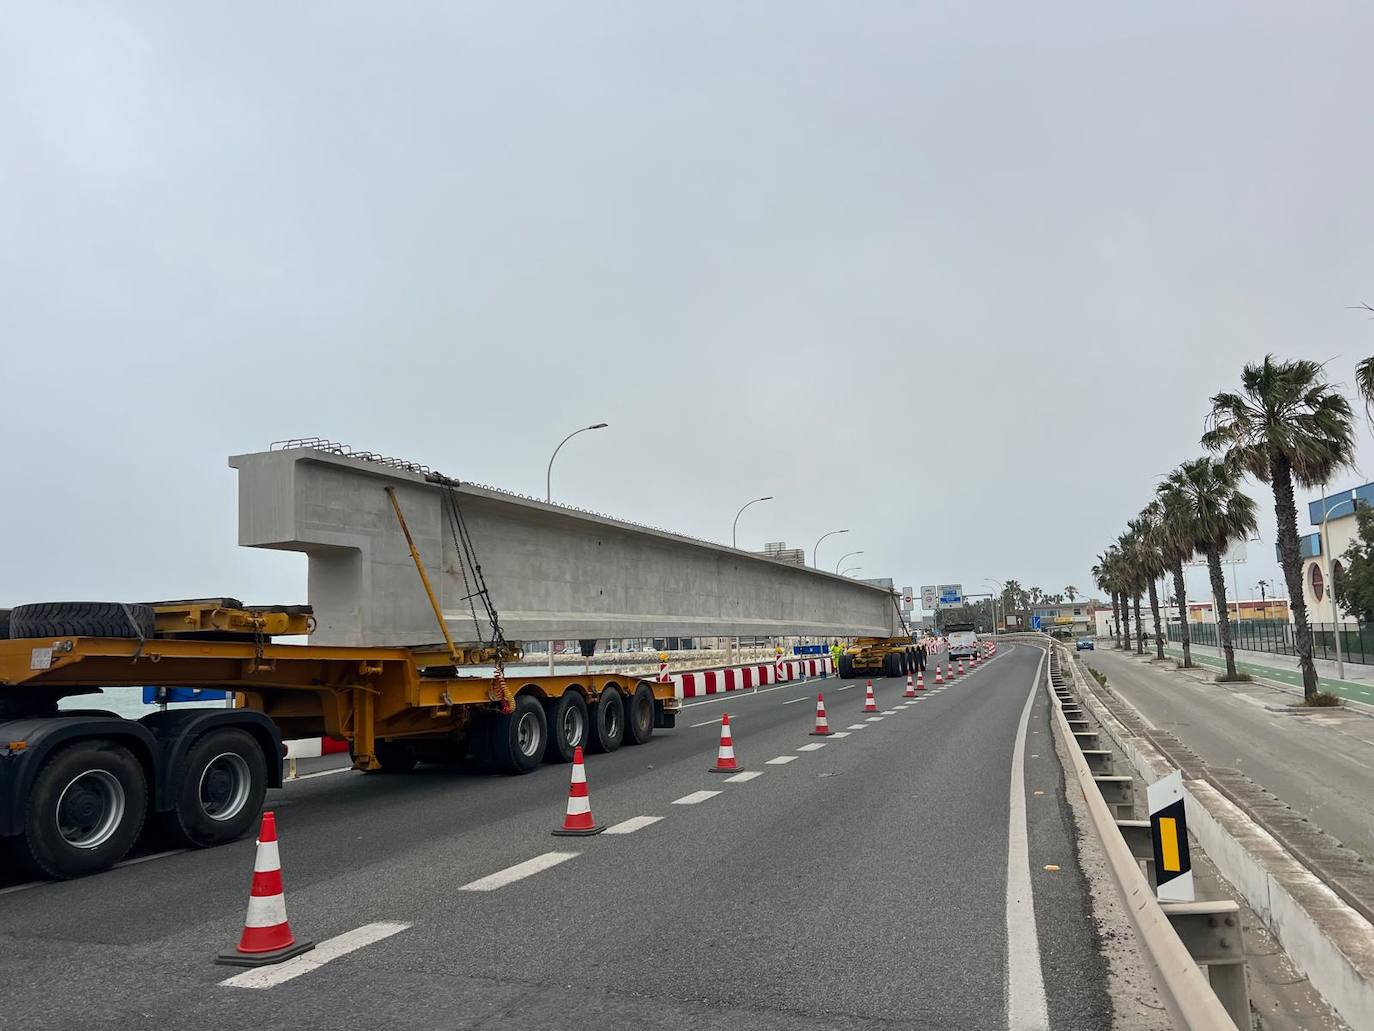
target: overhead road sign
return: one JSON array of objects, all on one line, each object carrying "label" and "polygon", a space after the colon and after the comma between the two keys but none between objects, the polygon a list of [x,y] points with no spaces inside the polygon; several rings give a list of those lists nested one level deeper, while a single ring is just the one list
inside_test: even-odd
[{"label": "overhead road sign", "polygon": [[962,586],[957,584],[939,586],[939,607],[943,608],[961,606],[963,602],[963,595]]},{"label": "overhead road sign", "polygon": [[1190,902],[1195,900],[1195,895],[1188,844],[1181,772],[1175,771],[1146,787],[1158,898],[1163,901]]},{"label": "overhead road sign", "polygon": [[921,587],[921,601],[923,610],[929,611],[933,611],[938,607],[939,587],[931,585]]}]

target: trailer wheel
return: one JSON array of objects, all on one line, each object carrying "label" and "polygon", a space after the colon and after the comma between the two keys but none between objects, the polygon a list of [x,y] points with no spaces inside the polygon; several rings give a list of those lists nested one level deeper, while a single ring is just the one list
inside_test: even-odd
[{"label": "trailer wheel", "polygon": [[634,694],[625,701],[625,729],[623,744],[636,745],[647,743],[652,736],[655,719],[653,691],[645,684],[641,683],[636,688]]},{"label": "trailer wheel", "polygon": [[853,662],[852,656],[847,653],[841,653],[839,661],[839,676],[843,679],[853,679],[854,675]]},{"label": "trailer wheel", "polygon": [[589,746],[591,752],[608,753],[616,751],[623,741],[625,728],[624,707],[621,693],[615,686],[608,686],[602,690],[596,702],[591,707]]},{"label": "trailer wheel", "polygon": [[155,631],[154,609],[145,605],[104,602],[55,602],[19,605],[10,614],[10,632],[13,639],[57,637],[153,638]]},{"label": "trailer wheel", "polygon": [[548,743],[544,759],[551,763],[565,763],[573,761],[575,748],[588,746],[590,717],[587,704],[580,692],[570,687],[561,697],[544,702],[548,732]]},{"label": "trailer wheel", "polygon": [[262,748],[252,736],[243,730],[225,728],[206,733],[192,745],[175,776],[175,803],[166,821],[172,833],[183,842],[194,847],[207,848],[237,839],[250,829],[261,810],[266,791],[267,767]]},{"label": "trailer wheel", "polygon": [[509,774],[522,774],[530,772],[539,765],[545,755],[548,732],[544,709],[538,699],[530,695],[523,695],[516,698],[511,714],[498,715],[492,719],[490,739],[495,766],[501,772]]},{"label": "trailer wheel", "polygon": [[127,749],[110,741],[90,740],[67,745],[49,758],[37,776],[29,796],[25,818],[25,838],[30,859],[47,876],[64,879],[97,872],[116,863],[129,851],[142,829],[147,809],[148,791],[142,767]]}]

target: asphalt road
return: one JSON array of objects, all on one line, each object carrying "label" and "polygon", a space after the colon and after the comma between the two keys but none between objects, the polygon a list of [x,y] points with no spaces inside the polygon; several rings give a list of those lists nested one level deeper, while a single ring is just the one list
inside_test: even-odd
[{"label": "asphalt road", "polygon": [[1298,716],[1282,711],[1295,700],[1291,696],[1261,684],[1206,684],[1162,667],[1149,668],[1142,660],[1105,649],[1082,654],[1088,664],[1107,676],[1109,685],[1136,708],[1151,725],[1173,733],[1209,765],[1235,768],[1370,861],[1374,861],[1374,741],[1374,717],[1332,708]]},{"label": "asphalt road", "polygon": [[[0,896],[0,991],[7,1026],[30,1028],[318,1027],[495,1028],[987,1028],[1035,1026],[1038,1011],[1056,1028],[1106,1028],[1112,1022],[1098,940],[1076,852],[1042,689],[1028,708],[1041,650],[1007,646],[979,671],[907,707],[899,680],[876,681],[881,720],[862,715],[863,682],[825,680],[688,705],[674,731],[659,732],[648,745],[588,759],[591,805],[598,822],[636,830],[587,838],[553,837],[566,801],[568,766],[548,767],[522,778],[483,777],[434,768],[401,778],[342,773],[293,782],[268,800],[278,816],[288,911],[296,934],[323,944],[300,962],[265,969],[282,982],[258,988],[223,985],[236,971],[210,962],[239,937],[253,860],[251,839],[209,851],[153,857],[80,881],[15,888]],[[748,779],[709,773],[725,708]],[[835,738],[810,737],[816,688],[824,689]],[[1011,775],[1023,713],[1024,776]],[[532,860],[547,866],[520,880],[508,871]],[[359,948],[338,957],[340,934]],[[1017,807],[1024,807],[1024,838],[1015,832]]]}]

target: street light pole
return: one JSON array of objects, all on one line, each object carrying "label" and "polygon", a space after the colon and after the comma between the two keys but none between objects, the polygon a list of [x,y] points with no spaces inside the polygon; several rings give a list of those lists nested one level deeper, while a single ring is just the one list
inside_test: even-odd
[{"label": "street light pole", "polygon": [[862,566],[853,566],[846,568],[843,572],[839,572],[839,575],[846,576],[852,572],[856,572],[862,569]]},{"label": "street light pole", "polygon": [[765,501],[772,500],[773,496],[766,496],[751,500],[740,508],[735,517],[732,526],[732,547],[737,547],[737,526],[740,516],[744,510],[754,504]]},{"label": "street light pole", "polygon": [[578,429],[564,438],[556,448],[550,458],[546,472],[546,503],[551,503],[551,471],[553,462],[562,446],[575,436],[583,432],[605,428],[609,425],[603,422]]},{"label": "street light pole", "polygon": [[856,555],[864,554],[864,551],[860,550],[848,553],[842,556],[836,564],[835,572],[840,575],[840,566],[845,560]]},{"label": "street light pole", "polygon": [[823,534],[817,541],[813,549],[813,567],[819,568],[818,561],[818,548],[820,543],[830,536],[849,532],[849,529],[838,529]]},{"label": "street light pole", "polygon": [[[580,428],[564,438],[555,449],[550,458],[546,471],[546,503],[551,503],[551,471],[554,460],[564,444],[578,434],[592,430],[598,430],[607,427],[607,423],[603,422]],[[548,640],[548,670],[550,676],[554,675],[555,670],[553,639]]]}]

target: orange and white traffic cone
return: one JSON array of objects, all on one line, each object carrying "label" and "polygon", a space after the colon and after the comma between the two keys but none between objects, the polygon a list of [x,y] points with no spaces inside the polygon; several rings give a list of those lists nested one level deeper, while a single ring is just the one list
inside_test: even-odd
[{"label": "orange and white traffic cone", "polygon": [[723,714],[717,760],[714,766],[708,769],[712,772],[734,772],[744,768],[736,760],[733,747],[728,714]]},{"label": "orange and white traffic cone", "polygon": [[569,794],[564,822],[562,827],[551,832],[556,836],[588,836],[597,834],[604,830],[604,826],[596,825],[591,812],[582,747],[578,746],[575,750],[572,768]]},{"label": "orange and white traffic cone", "polygon": [[809,736],[829,736],[832,732],[829,727],[822,694],[818,693],[817,700],[815,727]]},{"label": "orange and white traffic cone", "polygon": [[918,671],[916,677],[916,691],[921,692],[925,690],[925,687],[923,679],[923,671]]},{"label": "orange and white traffic cone", "polygon": [[313,949],[313,942],[295,939],[287,920],[274,813],[269,811],[263,814],[257,846],[249,903],[240,942],[234,951],[220,954],[214,961],[221,964],[252,967],[276,963]]},{"label": "orange and white traffic cone", "polygon": [[965,669],[964,660],[961,658],[958,665],[958,674],[961,676],[965,675]]},{"label": "orange and white traffic cone", "polygon": [[906,689],[904,693],[904,697],[911,698],[915,697],[914,679],[909,673],[906,680]]},{"label": "orange and white traffic cone", "polygon": [[935,668],[935,683],[939,685],[943,684],[942,665],[938,663]]},{"label": "orange and white traffic cone", "polygon": [[862,712],[879,712],[872,683],[870,679],[867,683],[865,702]]}]

